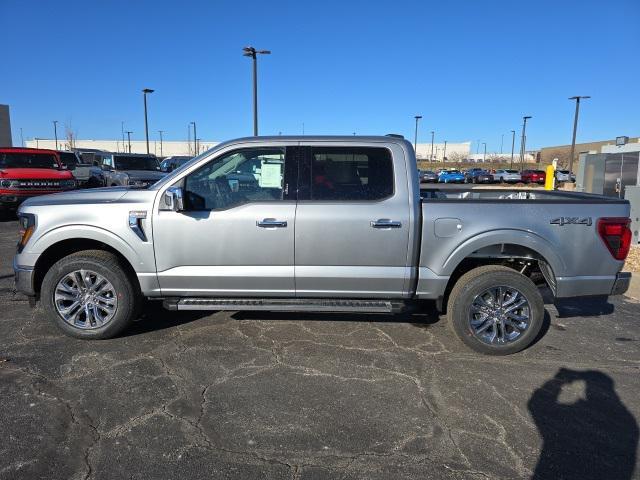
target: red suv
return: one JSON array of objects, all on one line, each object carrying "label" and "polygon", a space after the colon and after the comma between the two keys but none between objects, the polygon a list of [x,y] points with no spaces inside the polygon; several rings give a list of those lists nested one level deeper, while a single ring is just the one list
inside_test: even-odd
[{"label": "red suv", "polygon": [[546,175],[545,171],[541,170],[523,170],[521,174],[521,178],[524,183],[538,183],[542,184],[545,183]]},{"label": "red suv", "polygon": [[0,148],[0,210],[15,210],[23,200],[30,197],[74,189],[76,184],[73,174],[63,166],[57,153],[51,150],[24,148]]}]

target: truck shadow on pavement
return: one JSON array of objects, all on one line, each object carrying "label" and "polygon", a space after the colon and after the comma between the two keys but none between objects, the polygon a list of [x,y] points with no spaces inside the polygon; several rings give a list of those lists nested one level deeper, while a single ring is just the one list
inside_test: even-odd
[{"label": "truck shadow on pavement", "polygon": [[594,370],[579,371],[560,367],[555,376],[535,391],[528,402],[528,409],[543,440],[542,450],[531,480],[564,479],[606,479],[627,480],[633,478],[639,434],[638,425],[634,417],[622,402],[615,391],[613,379],[602,372]]}]

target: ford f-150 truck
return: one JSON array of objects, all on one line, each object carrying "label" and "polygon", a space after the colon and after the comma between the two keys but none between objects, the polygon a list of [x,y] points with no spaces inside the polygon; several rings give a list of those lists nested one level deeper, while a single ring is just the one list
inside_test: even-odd
[{"label": "ford f-150 truck", "polygon": [[52,150],[24,148],[0,148],[0,212],[8,210],[15,211],[22,201],[30,197],[58,192],[73,189],[76,185],[73,174],[64,167],[60,160],[58,153]]},{"label": "ford f-150 truck", "polygon": [[544,306],[539,286],[545,283],[557,298],[624,293],[631,275],[620,272],[630,245],[628,201],[581,193],[544,191],[420,189],[416,159],[411,144],[395,136],[365,137],[277,137],[248,137],[223,143],[190,161],[148,188],[115,187],[80,191],[30,199],[19,210],[22,235],[14,261],[17,289],[42,302],[50,318],[68,335],[86,339],[112,338],[135,320],[144,299],[160,299],[171,310],[256,310],[391,313],[424,306],[423,300],[431,300],[446,313],[458,336],[471,348],[487,354],[509,354],[525,348],[536,338],[544,321]]}]

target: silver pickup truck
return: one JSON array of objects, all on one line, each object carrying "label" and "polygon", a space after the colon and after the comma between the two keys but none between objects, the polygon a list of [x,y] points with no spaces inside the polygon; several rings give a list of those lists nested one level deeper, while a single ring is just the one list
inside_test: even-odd
[{"label": "silver pickup truck", "polygon": [[627,290],[631,275],[620,272],[630,245],[628,201],[591,195],[530,190],[420,189],[416,159],[410,143],[395,136],[363,137],[277,137],[245,138],[226,142],[199,156],[147,188],[112,187],[33,198],[23,203],[19,212],[22,234],[14,261],[17,289],[42,302],[50,318],[66,333],[79,338],[98,339],[116,336],[135,319],[146,299],[159,299],[170,310],[255,310],[392,313],[424,307],[422,300],[434,300],[463,342],[475,350],[501,356],[521,350],[533,342],[543,325],[544,306],[539,287],[546,284],[556,297],[621,294]]}]

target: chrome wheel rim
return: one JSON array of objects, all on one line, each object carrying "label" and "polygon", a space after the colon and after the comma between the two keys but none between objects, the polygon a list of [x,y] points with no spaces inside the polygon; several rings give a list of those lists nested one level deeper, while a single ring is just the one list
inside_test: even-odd
[{"label": "chrome wheel rim", "polygon": [[484,343],[497,346],[510,344],[520,338],[530,326],[531,308],[528,300],[520,291],[512,287],[504,286],[497,286],[486,290],[474,298],[469,313],[469,326],[474,336]]},{"label": "chrome wheel rim", "polygon": [[88,330],[102,327],[112,320],[117,310],[117,295],[114,287],[105,277],[93,271],[81,269],[67,274],[57,283],[54,294],[54,304],[58,313],[66,323],[76,328]]}]

